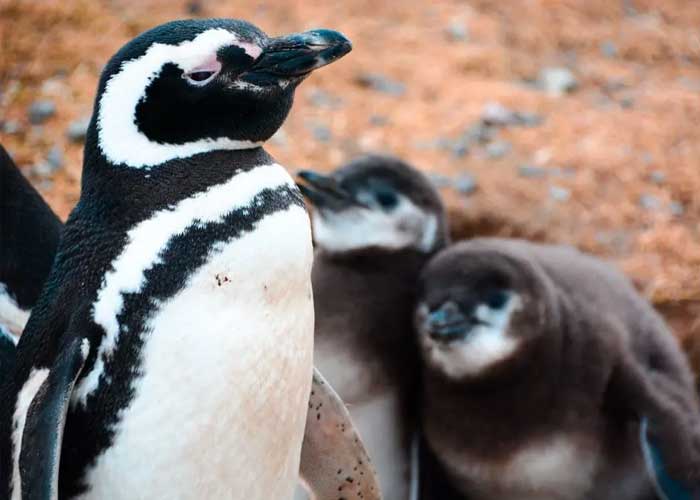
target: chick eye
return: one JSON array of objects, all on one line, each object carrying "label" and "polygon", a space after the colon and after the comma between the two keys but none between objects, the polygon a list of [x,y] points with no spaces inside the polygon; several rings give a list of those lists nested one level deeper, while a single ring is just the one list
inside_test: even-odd
[{"label": "chick eye", "polygon": [[509,294],[505,291],[501,290],[495,290],[486,295],[486,302],[490,308],[495,309],[500,309],[505,306],[509,298]]},{"label": "chick eye", "polygon": [[204,85],[214,77],[218,73],[215,71],[195,71],[193,72],[184,74],[183,77],[191,83],[195,85]]},{"label": "chick eye", "polygon": [[398,198],[396,194],[390,191],[378,191],[375,196],[379,204],[384,208],[392,208],[398,204]]}]

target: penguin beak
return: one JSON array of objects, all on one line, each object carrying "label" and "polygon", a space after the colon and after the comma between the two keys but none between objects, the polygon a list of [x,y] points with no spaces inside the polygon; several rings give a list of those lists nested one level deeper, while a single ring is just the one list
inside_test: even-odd
[{"label": "penguin beak", "polygon": [[302,170],[297,174],[306,184],[297,183],[297,185],[304,196],[315,206],[322,209],[326,208],[338,211],[351,205],[360,205],[349,192],[343,189],[333,177],[308,170]]},{"label": "penguin beak", "polygon": [[301,80],[314,70],[324,66],[340,58],[352,50],[351,42],[342,34],[331,30],[319,29],[301,33],[270,39],[263,51],[249,71],[242,75],[242,79],[254,85],[265,86],[293,79]]},{"label": "penguin beak", "polygon": [[484,323],[473,315],[465,315],[454,302],[450,301],[444,303],[441,307],[435,310],[429,311],[424,320],[424,327],[431,339],[440,342],[448,343],[452,341],[465,338],[474,327]]}]

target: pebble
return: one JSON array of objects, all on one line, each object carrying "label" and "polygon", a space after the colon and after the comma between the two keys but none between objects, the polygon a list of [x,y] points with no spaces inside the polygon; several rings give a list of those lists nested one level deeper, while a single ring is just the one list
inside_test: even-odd
[{"label": "pebble", "polygon": [[512,147],[510,143],[506,141],[496,141],[487,145],[485,149],[487,156],[492,159],[497,159],[501,158],[506,155],[511,151]]},{"label": "pebble", "polygon": [[429,179],[434,186],[439,189],[447,187],[451,185],[451,178],[443,174],[433,173],[428,174]]},{"label": "pebble", "polygon": [[514,111],[496,102],[489,102],[484,107],[481,114],[481,121],[485,124],[491,126],[503,127],[508,126],[524,126],[531,127],[540,125],[544,120],[542,116],[536,113]]},{"label": "pebble", "polygon": [[445,32],[448,40],[456,42],[460,42],[465,41],[469,39],[469,31],[467,25],[461,20],[453,19],[446,28]]},{"label": "pebble", "polygon": [[482,144],[489,142],[494,138],[495,132],[493,128],[482,121],[479,121],[467,129],[464,133],[462,137],[471,144],[481,143]]},{"label": "pebble", "polygon": [[3,128],[4,133],[11,135],[14,134],[20,133],[22,130],[21,124],[17,121],[13,120],[11,120],[4,123]]},{"label": "pebble", "polygon": [[45,121],[56,114],[56,107],[52,100],[39,100],[32,103],[28,111],[29,122],[36,125],[46,122]]},{"label": "pebble", "polygon": [[669,205],[669,209],[672,215],[676,216],[680,216],[684,214],[685,210],[685,209],[682,203],[677,201],[672,201]]},{"label": "pebble", "polygon": [[32,173],[40,177],[49,177],[57,170],[52,164],[47,161],[43,161],[32,166],[31,169]]},{"label": "pebble", "polygon": [[550,186],[549,191],[550,197],[554,200],[559,202],[563,202],[569,200],[571,193],[569,189],[559,186]]},{"label": "pebble", "polygon": [[335,109],[339,108],[342,104],[342,100],[341,98],[323,90],[319,89],[312,89],[307,95],[309,102],[313,105],[317,107],[323,107]]},{"label": "pebble", "polygon": [[455,189],[462,194],[470,194],[474,192],[477,188],[477,183],[476,178],[472,175],[468,173],[462,173],[455,179],[453,184]]},{"label": "pebble", "polygon": [[62,149],[58,146],[53,146],[49,151],[47,155],[46,161],[55,170],[59,169],[63,166],[64,162],[64,158]]},{"label": "pebble", "polygon": [[321,124],[314,124],[311,129],[314,138],[320,142],[325,143],[330,142],[332,137],[332,133],[330,129],[326,126]]},{"label": "pebble", "polygon": [[639,199],[639,203],[642,208],[649,210],[654,210],[658,209],[661,205],[660,201],[656,196],[648,194],[642,194]]},{"label": "pebble", "polygon": [[518,173],[521,177],[530,178],[544,178],[547,174],[547,170],[541,167],[533,165],[519,165],[518,168]]},{"label": "pebble", "polygon": [[375,73],[362,73],[357,78],[357,82],[362,86],[384,93],[396,96],[400,96],[404,94],[406,90],[406,87],[404,83],[391,79],[383,75]]},{"label": "pebble", "polygon": [[90,122],[90,117],[88,116],[72,121],[69,125],[67,129],[66,134],[69,140],[75,143],[79,143],[84,142]]},{"label": "pebble", "polygon": [[538,79],[538,84],[541,89],[553,95],[559,96],[574,91],[578,86],[578,81],[572,71],[564,67],[548,67],[541,70]]},{"label": "pebble", "polygon": [[369,123],[374,126],[384,126],[388,124],[389,122],[389,118],[384,115],[372,114],[369,119]]},{"label": "pebble", "polygon": [[658,184],[660,185],[665,183],[666,182],[667,176],[665,172],[656,170],[658,171],[652,171],[649,176],[649,178],[653,183]]},{"label": "pebble", "polygon": [[611,40],[607,40],[600,43],[600,50],[602,54],[606,57],[610,58],[614,58],[618,56],[618,49],[615,43]]},{"label": "pebble", "polygon": [[469,154],[470,148],[470,142],[468,138],[463,136],[452,142],[450,146],[451,153],[454,158],[461,158]]}]

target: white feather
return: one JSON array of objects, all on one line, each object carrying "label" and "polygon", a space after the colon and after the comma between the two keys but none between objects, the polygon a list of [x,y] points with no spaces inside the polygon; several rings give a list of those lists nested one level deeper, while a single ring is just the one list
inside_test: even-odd
[{"label": "white feather", "polygon": [[31,312],[20,308],[12,296],[4,283],[0,282],[0,325],[5,326],[11,334],[18,336],[22,333]]}]

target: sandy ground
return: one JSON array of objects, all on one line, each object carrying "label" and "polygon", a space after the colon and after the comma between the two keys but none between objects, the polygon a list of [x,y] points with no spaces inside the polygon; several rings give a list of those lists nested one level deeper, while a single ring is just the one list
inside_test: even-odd
[{"label": "sandy ground", "polygon": [[[354,51],[342,61],[313,75],[298,91],[295,108],[281,132],[268,144],[271,152],[292,170],[302,167],[330,169],[363,152],[389,152],[400,156],[444,182],[456,237],[495,233],[572,244],[617,262],[662,312],[700,361],[700,198],[695,195],[700,185],[700,11],[695,2],[679,0],[516,0],[424,2],[350,2],[292,1],[282,3],[142,0],[90,1],[0,0],[0,139],[62,217],[67,215],[79,196],[82,146],[65,135],[70,123],[90,115],[100,69],[115,50],[139,32],[167,20],[191,16],[245,18],[273,35],[323,26],[343,31],[354,43]],[[484,127],[480,120],[488,103],[498,103],[531,118],[525,126]],[[578,87],[558,96],[537,85],[541,70],[548,67],[568,68]],[[41,124],[30,124],[27,108],[39,98],[55,103],[56,114]],[[39,167],[53,151],[56,170]],[[366,84],[374,77],[385,89]]]}]

